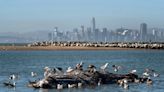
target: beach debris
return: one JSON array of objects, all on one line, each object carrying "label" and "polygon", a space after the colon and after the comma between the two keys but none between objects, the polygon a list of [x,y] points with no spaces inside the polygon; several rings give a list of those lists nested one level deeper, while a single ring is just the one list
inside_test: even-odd
[{"label": "beach debris", "polygon": [[[151,85],[153,82],[149,77],[140,77],[136,74],[137,70],[131,70],[130,73],[124,74],[116,74],[108,72],[104,73],[96,70],[96,66],[95,66],[91,64],[87,67],[87,70],[84,70],[80,68],[84,64],[79,64],[81,63],[77,64],[75,68],[68,67],[68,69],[64,72],[62,68],[58,67],[53,68],[55,69],[48,68],[50,67],[45,67],[44,70],[45,70],[44,73],[46,72],[50,73],[43,78],[43,79],[36,81],[29,81],[28,85],[29,87],[38,88],[53,88],[57,89],[72,88],[78,88],[90,86],[100,86],[104,84],[113,84],[117,83],[120,86],[125,89],[129,89],[129,83],[146,83],[147,85]],[[102,69],[106,69],[108,65],[108,63],[107,63],[100,68]],[[120,69],[120,66],[114,65],[112,67]],[[148,73],[147,70],[146,73]],[[147,74],[143,75],[145,76]]]}]

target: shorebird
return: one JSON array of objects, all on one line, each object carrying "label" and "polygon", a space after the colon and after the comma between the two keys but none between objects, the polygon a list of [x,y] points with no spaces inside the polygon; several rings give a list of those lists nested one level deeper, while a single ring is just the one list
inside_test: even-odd
[{"label": "shorebird", "polygon": [[34,77],[38,76],[37,75],[37,73],[33,72],[31,72],[31,76]]},{"label": "shorebird", "polygon": [[106,69],[107,69],[109,63],[105,63],[104,65],[99,68],[102,69],[104,72],[105,70]]}]

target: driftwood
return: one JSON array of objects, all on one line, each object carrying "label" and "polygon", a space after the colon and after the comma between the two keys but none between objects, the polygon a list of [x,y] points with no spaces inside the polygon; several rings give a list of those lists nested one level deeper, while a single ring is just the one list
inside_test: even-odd
[{"label": "driftwood", "polygon": [[[75,71],[69,74],[63,75],[55,75],[55,74],[47,77],[41,80],[36,82],[29,82],[28,86],[30,87],[39,88],[57,88],[58,90],[58,86],[59,84],[63,86],[62,87],[66,88],[71,87],[77,87],[81,86],[79,87],[92,86],[96,86],[100,84],[112,84],[120,82],[118,81],[120,80],[127,79],[129,83],[130,82],[135,82],[136,79],[141,80],[143,80],[140,82],[144,82],[148,79],[146,78],[144,78],[138,77],[138,75],[130,73],[128,74],[119,74],[107,73],[103,73],[99,71],[91,72],[86,71],[82,71],[76,70],[78,71]],[[40,82],[42,81],[42,82],[41,86],[39,82]],[[75,74],[75,72],[78,72],[78,74]],[[75,85],[73,86],[67,86],[69,85]],[[80,84],[82,85],[79,85]]]}]

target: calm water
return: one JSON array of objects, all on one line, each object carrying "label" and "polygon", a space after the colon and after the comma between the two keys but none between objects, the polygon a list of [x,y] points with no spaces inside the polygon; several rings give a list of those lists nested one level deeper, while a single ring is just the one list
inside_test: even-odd
[{"label": "calm water", "polygon": [[[57,91],[70,92],[164,92],[164,50],[130,50],[128,51],[122,50],[118,51],[0,51],[0,92],[53,92]],[[42,78],[43,76],[43,69],[46,65],[47,66],[51,67],[60,66],[64,69],[65,69],[69,66],[75,67],[74,66],[78,63],[80,62],[83,61],[85,67],[90,64],[94,64],[98,67],[102,65],[107,62],[109,62],[109,71],[113,72],[111,66],[114,64],[123,66],[122,70],[121,70],[117,73],[126,73],[132,69],[137,69],[139,75],[141,75],[145,68],[149,68],[154,69],[159,73],[160,73],[160,77],[156,78],[153,78],[154,82],[155,83],[151,86],[147,86],[146,84],[130,84],[130,88],[129,90],[125,90],[117,85],[115,84],[109,85],[105,85],[93,88],[69,89],[60,90],[52,89],[49,90],[45,89],[38,89],[36,90],[32,88],[28,88],[27,86],[28,80],[33,80],[30,75],[30,72],[33,71],[37,72],[39,76],[36,78]],[[12,88],[4,87],[3,82],[8,79],[8,76],[13,73],[15,74],[19,74],[21,80],[17,80],[17,84],[16,88]]]}]

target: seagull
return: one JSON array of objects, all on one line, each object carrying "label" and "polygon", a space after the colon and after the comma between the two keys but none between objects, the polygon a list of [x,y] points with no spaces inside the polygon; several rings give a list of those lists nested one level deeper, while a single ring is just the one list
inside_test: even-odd
[{"label": "seagull", "polygon": [[131,71],[129,72],[133,74],[137,72],[137,70],[131,70]]},{"label": "seagull", "polygon": [[99,77],[98,86],[100,86],[102,82],[102,81],[101,77],[100,79]]},{"label": "seagull", "polygon": [[149,77],[151,75],[147,72],[144,72],[142,75],[145,77]]},{"label": "seagull", "polygon": [[99,68],[102,69],[104,72],[105,70],[108,66],[109,63],[105,63],[104,65]]},{"label": "seagull", "polygon": [[50,76],[49,75],[51,71],[51,69],[50,68],[46,66],[44,69],[45,70],[44,73],[44,77]]},{"label": "seagull", "polygon": [[82,87],[83,84],[80,82],[78,84],[79,89],[81,87]]},{"label": "seagull", "polygon": [[57,84],[57,89],[63,89],[63,85],[61,84]]},{"label": "seagull", "polygon": [[54,70],[55,74],[59,75],[63,75],[63,69],[60,67],[55,67]]},{"label": "seagull", "polygon": [[89,65],[88,68],[89,68],[89,72],[93,73],[96,72],[96,67],[93,65]]},{"label": "seagull", "polygon": [[68,88],[73,88],[77,86],[76,84],[68,84]]},{"label": "seagull", "polygon": [[127,79],[123,79],[123,87],[124,89],[128,89],[129,88],[128,81]]},{"label": "seagull", "polygon": [[34,77],[38,76],[37,75],[37,73],[33,72],[31,72],[31,76]]},{"label": "seagull", "polygon": [[153,82],[149,77],[146,82],[148,86],[149,85],[152,85],[153,83]]},{"label": "seagull", "polygon": [[75,70],[70,67],[68,67],[68,70],[67,68],[66,73],[69,73],[73,71],[73,70]]},{"label": "seagull", "polygon": [[159,74],[155,73],[153,73],[154,78],[155,77],[159,77]]},{"label": "seagull", "polygon": [[83,70],[83,62],[81,61],[80,63],[76,64],[76,69],[81,70]]},{"label": "seagull", "polygon": [[84,63],[81,61],[80,64],[82,67]]},{"label": "seagull", "polygon": [[129,85],[126,83],[124,83],[123,88],[125,89],[129,89]]},{"label": "seagull", "polygon": [[119,69],[121,69],[121,66],[113,65],[111,66],[113,67],[115,72],[118,72]]},{"label": "seagull", "polygon": [[10,75],[9,79],[11,80],[15,80],[16,79],[16,75],[12,74],[13,75]]},{"label": "seagull", "polygon": [[5,86],[12,87],[16,87],[16,82],[10,83],[12,82],[5,82],[3,83]]}]

